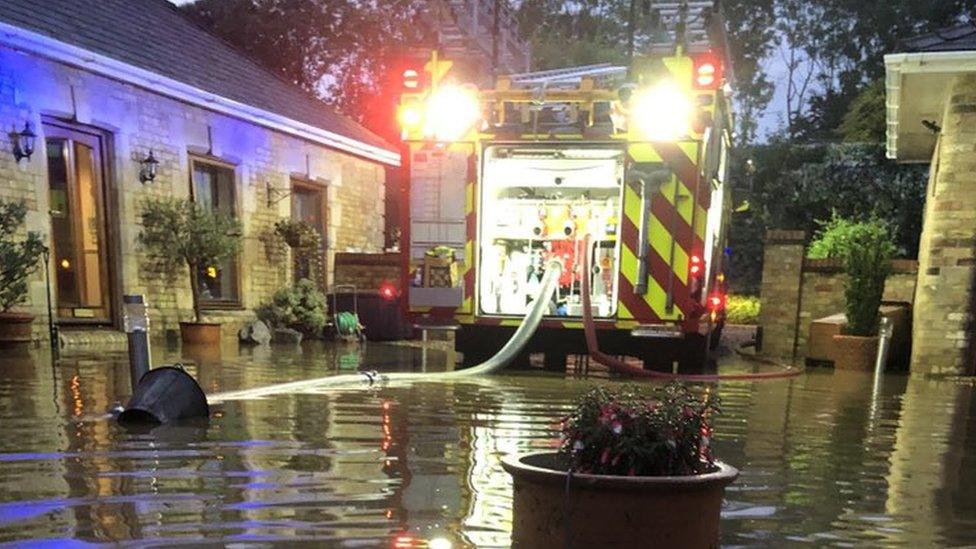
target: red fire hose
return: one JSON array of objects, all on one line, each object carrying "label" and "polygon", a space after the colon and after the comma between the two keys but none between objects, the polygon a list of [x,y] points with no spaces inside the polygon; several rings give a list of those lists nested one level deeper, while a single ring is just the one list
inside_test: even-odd
[{"label": "red fire hose", "polygon": [[677,374],[643,369],[630,365],[619,359],[601,352],[599,348],[590,302],[590,262],[591,250],[589,236],[584,237],[586,252],[583,257],[582,296],[583,321],[589,357],[616,373],[637,377],[702,382],[733,381],[749,381],[790,378],[802,374],[802,370],[790,367],[775,372],[732,374]]}]

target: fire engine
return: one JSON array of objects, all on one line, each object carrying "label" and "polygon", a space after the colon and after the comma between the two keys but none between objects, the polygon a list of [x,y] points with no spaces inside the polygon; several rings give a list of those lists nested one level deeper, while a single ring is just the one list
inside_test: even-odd
[{"label": "fire engine", "polygon": [[[405,67],[397,116],[402,131],[405,170],[408,176],[403,207],[404,301],[414,322],[457,325],[456,346],[470,364],[486,358],[514,332],[536,296],[547,265],[554,259],[562,264],[558,291],[524,353],[544,352],[547,368],[565,368],[567,354],[584,354],[583,317],[593,318],[605,352],[644,359],[645,368],[672,367],[674,362],[700,364],[724,323],[723,259],[729,213],[728,159],[731,143],[730,72],[722,21],[709,2],[657,3],[666,39],[645,44],[627,67],[604,64],[499,76],[491,89],[480,89],[452,74],[452,63],[433,52],[426,61]],[[582,277],[588,277],[590,315],[582,314]],[[588,255],[589,272],[582,271],[584,253]]]}]

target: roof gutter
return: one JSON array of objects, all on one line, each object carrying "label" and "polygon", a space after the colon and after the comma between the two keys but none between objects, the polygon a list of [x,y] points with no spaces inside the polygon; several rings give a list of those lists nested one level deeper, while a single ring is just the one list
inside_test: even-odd
[{"label": "roof gutter", "polygon": [[209,110],[248,121],[260,126],[391,166],[400,166],[400,153],[372,145],[262,109],[247,105],[203,90],[176,80],[55,39],[47,36],[0,21],[0,43],[21,51],[77,67],[93,73],[137,86],[154,93],[170,97]]},{"label": "roof gutter", "polygon": [[898,156],[899,112],[902,100],[901,93],[904,77],[910,74],[964,73],[976,71],[976,51],[948,51],[944,52],[930,52],[898,53],[885,55],[886,79],[886,114],[887,158],[896,160]]}]

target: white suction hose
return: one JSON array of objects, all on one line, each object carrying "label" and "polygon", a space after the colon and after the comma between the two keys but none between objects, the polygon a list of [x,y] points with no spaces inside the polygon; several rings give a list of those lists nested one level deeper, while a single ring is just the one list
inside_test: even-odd
[{"label": "white suction hose", "polygon": [[439,373],[398,373],[382,374],[375,372],[363,372],[333,376],[273,385],[251,389],[218,393],[208,396],[208,403],[214,404],[226,401],[249,399],[309,389],[350,385],[369,384],[392,381],[432,381],[490,374],[494,373],[502,369],[518,356],[537,329],[546,313],[552,298],[558,287],[558,283],[562,268],[561,262],[553,261],[548,264],[540,289],[533,302],[531,308],[515,332],[502,348],[493,356],[481,364],[466,369]]}]

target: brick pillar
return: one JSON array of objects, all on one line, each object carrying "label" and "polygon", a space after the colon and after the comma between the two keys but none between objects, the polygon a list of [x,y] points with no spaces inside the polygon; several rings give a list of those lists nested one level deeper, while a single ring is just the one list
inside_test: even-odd
[{"label": "brick pillar", "polygon": [[965,75],[954,80],[943,120],[943,130],[936,147],[927,193],[925,213],[919,253],[919,268],[914,310],[911,373],[930,374],[973,374],[972,345],[973,283],[976,272],[976,168],[976,80],[976,75]]},{"label": "brick pillar", "polygon": [[762,307],[760,317],[760,324],[763,330],[762,352],[767,355],[777,357],[793,357],[797,333],[798,312],[806,235],[804,231],[771,230],[767,233],[764,248],[764,259],[761,290]]}]

